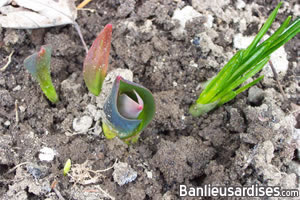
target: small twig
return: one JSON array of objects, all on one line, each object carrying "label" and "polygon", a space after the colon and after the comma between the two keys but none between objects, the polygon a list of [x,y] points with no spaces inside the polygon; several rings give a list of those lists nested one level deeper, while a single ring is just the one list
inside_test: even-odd
[{"label": "small twig", "polygon": [[77,9],[80,9],[84,7],[91,1],[93,0],[85,0],[81,2],[77,7]]},{"label": "small twig", "polygon": [[115,200],[115,197],[112,196],[104,190],[98,185],[94,187],[98,188],[104,195],[112,200]]},{"label": "small twig", "polygon": [[86,51],[86,53],[88,53],[88,49],[83,37],[79,26],[74,20],[73,26],[74,25],[75,28],[78,33],[82,43]]},{"label": "small twig", "polygon": [[17,125],[19,121],[18,108],[18,100],[16,100],[15,103],[15,111],[16,119],[16,123]]},{"label": "small twig", "polygon": [[279,89],[285,100],[285,101],[289,102],[289,101],[284,91],[283,90],[283,89],[279,81],[278,76],[278,75],[271,60],[269,60],[269,63],[271,68],[274,75],[274,79],[275,79],[278,85]]},{"label": "small twig", "polygon": [[56,186],[58,182],[59,181],[54,180],[51,185],[51,189],[53,190]]},{"label": "small twig", "polygon": [[57,196],[58,196],[59,200],[65,200],[65,199],[61,194],[58,189],[54,188],[53,189],[53,190]]},{"label": "small twig", "polygon": [[118,161],[118,160],[117,158],[112,166],[102,170],[95,170],[97,171],[90,170],[88,171],[95,173],[101,173],[109,170],[113,168],[114,168],[114,167]]},{"label": "small twig", "polygon": [[11,58],[14,52],[14,50],[13,50],[8,57],[8,63],[7,61],[6,65],[4,65],[1,69],[0,67],[0,72],[1,72],[5,71],[7,67],[8,67],[11,62]]},{"label": "small twig", "polygon": [[12,172],[21,166],[27,164],[31,163],[29,162],[25,162],[21,163],[17,165],[11,169],[7,172],[6,173],[8,174]]}]

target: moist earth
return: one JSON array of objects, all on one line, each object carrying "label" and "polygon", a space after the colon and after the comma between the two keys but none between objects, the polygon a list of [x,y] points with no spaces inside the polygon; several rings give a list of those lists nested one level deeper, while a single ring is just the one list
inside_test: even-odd
[{"label": "moist earth", "polygon": [[[258,84],[223,106],[197,118],[190,116],[188,109],[197,98],[201,91],[203,83],[213,77],[238,49],[242,47],[248,39],[254,36],[279,1],[254,1],[232,0],[220,1],[144,0],[94,1],[85,6],[93,10],[79,10],[77,21],[88,46],[107,23],[114,25],[108,76],[101,95],[97,98],[89,94],[82,77],[82,68],[85,52],[77,33],[72,25],[36,30],[20,30],[0,28],[0,66],[4,66],[11,51],[15,52],[7,69],[0,73],[0,198],[4,200],[46,199],[50,200],[75,199],[83,200],[102,199],[151,199],[158,200],[193,199],[188,197],[179,197],[179,185],[184,184],[188,186],[220,185],[243,186],[257,184],[265,186],[280,186],[285,189],[299,189],[300,144],[299,83],[300,67],[299,62],[299,35],[292,39],[282,50],[278,60],[274,58],[273,62],[279,75],[279,81],[287,98],[284,98],[272,73],[268,73],[268,65],[261,73],[267,77]],[[153,93],[156,103],[156,114],[154,119],[144,131],[136,144],[128,146],[118,139],[106,140],[101,129],[101,109],[114,77],[119,74],[150,89]],[[45,97],[36,82],[24,68],[23,62],[26,57],[35,52],[44,44],[51,44],[53,48],[51,64],[51,76],[60,99],[58,104],[51,104]],[[284,2],[271,29],[273,32],[289,14],[295,19],[300,14],[299,5],[296,0]],[[62,168],[69,157],[72,162],[72,168],[68,176],[63,176]],[[256,199],[251,196],[235,199]],[[226,199],[218,196],[213,199]],[[201,199],[212,199],[207,197]]]}]

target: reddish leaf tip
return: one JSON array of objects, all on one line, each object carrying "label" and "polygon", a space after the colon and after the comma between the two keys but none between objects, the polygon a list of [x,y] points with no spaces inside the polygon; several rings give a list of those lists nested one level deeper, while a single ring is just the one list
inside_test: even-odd
[{"label": "reddish leaf tip", "polygon": [[108,24],[105,26],[105,30],[107,27],[108,29],[112,29],[112,24]]},{"label": "reddish leaf tip", "polygon": [[40,51],[39,51],[38,55],[41,56],[45,55],[46,51],[44,47],[41,47]]},{"label": "reddish leaf tip", "polygon": [[140,111],[144,108],[143,107],[142,105],[139,105],[137,109]]},{"label": "reddish leaf tip", "polygon": [[117,81],[120,81],[122,77],[119,75],[116,77]]}]

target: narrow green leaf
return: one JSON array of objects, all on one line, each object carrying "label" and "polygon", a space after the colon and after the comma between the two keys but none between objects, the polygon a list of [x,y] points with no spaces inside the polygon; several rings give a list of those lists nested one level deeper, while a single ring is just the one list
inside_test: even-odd
[{"label": "narrow green leaf", "polygon": [[214,79],[210,81],[210,82],[205,88],[202,92],[199,99],[197,100],[203,100],[201,101],[197,101],[197,103],[205,104],[211,100],[218,91],[224,87],[226,87],[226,83],[231,75],[233,71],[233,70],[239,62],[239,61],[242,56],[242,54],[243,50],[241,50],[236,53],[222,69]]},{"label": "narrow green leaf", "polygon": [[[234,56],[205,88],[200,95],[195,104],[191,106],[190,113],[194,116],[200,115],[210,110],[214,106],[209,106],[217,103],[217,107],[233,99],[238,94],[244,91],[258,82],[264,77],[260,77],[248,84],[242,87],[239,86],[249,78],[253,76],[261,70],[269,60],[270,54],[283,45],[300,32],[300,19],[299,17],[289,25],[292,17],[288,17],[276,31],[265,41],[259,44],[260,41],[271,25],[275,18],[279,8],[282,3],[281,1],[271,14],[255,38],[246,50],[242,50]],[[236,55],[240,52],[240,56]]]},{"label": "narrow green leaf", "polygon": [[255,48],[261,39],[265,34],[270,27],[274,20],[280,7],[282,4],[282,2],[281,1],[273,11],[265,23],[262,27],[257,35],[249,46],[245,51],[244,58],[247,58]]},{"label": "narrow green leaf", "polygon": [[289,16],[277,30],[278,31],[274,31],[276,32],[274,33],[265,41],[261,44],[259,45],[264,45],[266,43],[270,43],[268,44],[272,43],[277,40],[279,36],[283,33],[288,26],[291,19],[291,16]]},{"label": "narrow green leaf", "polygon": [[268,61],[269,59],[269,57],[266,58],[256,65],[249,71],[241,77],[240,78],[235,80],[233,83],[220,93],[213,98],[212,100],[213,102],[215,101],[223,98],[223,96],[227,96],[225,95],[239,86],[249,78],[251,78],[253,76],[263,68]]},{"label": "narrow green leaf", "polygon": [[246,90],[256,84],[265,77],[264,76],[263,74],[262,76],[261,76],[248,84],[242,87],[235,91],[236,93],[237,94],[238,94]]}]

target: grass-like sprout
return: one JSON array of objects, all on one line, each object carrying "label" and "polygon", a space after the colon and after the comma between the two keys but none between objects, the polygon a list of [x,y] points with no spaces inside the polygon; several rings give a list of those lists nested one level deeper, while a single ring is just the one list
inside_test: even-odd
[{"label": "grass-like sprout", "polygon": [[218,106],[220,106],[233,99],[237,95],[259,82],[264,76],[259,77],[253,81],[241,87],[238,87],[242,84],[249,78],[258,73],[270,59],[270,54],[283,45],[300,32],[300,19],[299,17],[291,23],[291,16],[289,16],[275,32],[268,39],[261,43],[259,43],[262,38],[268,30],[273,22],[282,3],[280,2],[262,27],[257,35],[249,46],[245,49],[239,50],[229,61],[213,79],[208,82],[196,102],[190,107],[189,112],[194,116],[199,116],[208,112]]}]

